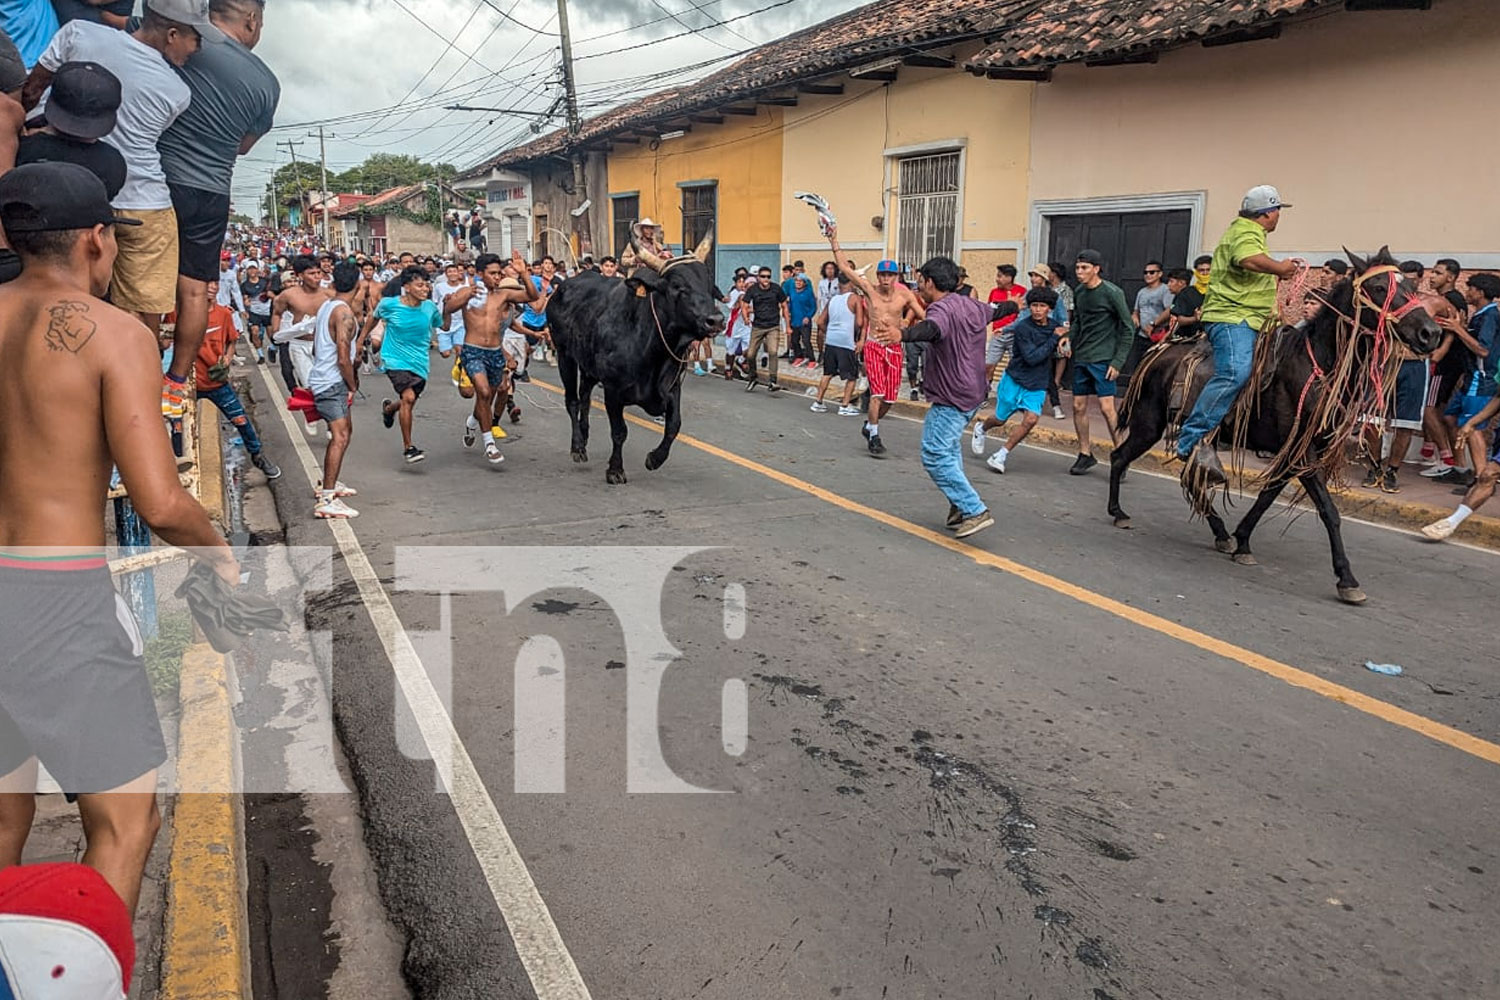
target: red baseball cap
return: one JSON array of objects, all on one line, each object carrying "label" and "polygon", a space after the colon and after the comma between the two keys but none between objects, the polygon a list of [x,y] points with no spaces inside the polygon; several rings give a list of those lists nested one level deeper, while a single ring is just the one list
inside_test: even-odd
[{"label": "red baseball cap", "polygon": [[60,863],[14,866],[0,871],[0,993],[7,991],[18,1000],[122,1000],[128,990],[136,955],[131,916],[122,900],[98,872],[82,864]]}]

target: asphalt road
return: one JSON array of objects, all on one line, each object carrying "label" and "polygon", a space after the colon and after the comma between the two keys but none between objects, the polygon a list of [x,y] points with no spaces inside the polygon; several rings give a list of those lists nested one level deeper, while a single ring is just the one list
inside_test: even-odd
[{"label": "asphalt road", "polygon": [[[384,383],[370,376],[343,478],[359,488],[354,535],[418,650],[452,652],[452,722],[556,928],[556,938],[537,931],[534,912],[499,915],[489,829],[464,821],[391,720],[403,716],[386,650],[342,559],[331,591],[310,604],[310,625],[333,631],[334,711],[361,793],[385,902],[409,940],[406,971],[417,997],[574,997],[567,984],[532,985],[520,956],[562,942],[590,994],[599,1000],[788,998],[1487,997],[1499,995],[1500,703],[1493,640],[1495,554],[1348,523],[1345,540],[1370,603],[1355,609],[1337,603],[1323,530],[1313,515],[1268,518],[1256,539],[1260,568],[1239,567],[1216,553],[1173,482],[1136,472],[1125,485],[1135,530],[1115,530],[1105,514],[1106,474],[1069,478],[1070,457],[1023,449],[1003,477],[969,466],[998,523],[965,545],[941,531],[947,505],[918,465],[918,424],[889,420],[885,461],[865,455],[856,420],[809,413],[803,396],[772,397],[690,376],[684,430],[709,450],[681,441],[661,471],[642,468],[658,429],[632,425],[623,487],[604,484],[608,423],[596,412],[589,465],[571,464],[560,397],[535,384],[498,470],[458,442],[464,406],[441,378],[419,405],[416,438],[429,460],[407,467],[375,410]],[[679,657],[667,664],[658,707],[663,758],[684,781],[730,794],[628,794],[626,634],[640,633],[619,601],[576,586],[529,594],[513,609],[496,593],[407,591],[394,581],[396,546],[444,547],[403,556],[402,568],[448,566],[473,546],[696,546],[660,584],[660,622]],[[562,672],[566,682],[566,792],[517,794],[514,735],[540,712],[515,689]],[[275,492],[291,545],[331,545],[275,409],[259,406],[259,424],[287,471]],[[501,588],[557,561],[540,552],[500,553],[452,589]],[[736,678],[748,684],[748,734],[739,757],[721,711]],[[608,551],[573,551],[571,571],[616,565]],[[659,583],[643,560],[636,595],[651,604]],[[744,588],[744,634],[732,625],[734,584]],[[1367,672],[1365,660],[1403,664],[1400,678]],[[429,638],[448,621],[452,645]]]}]

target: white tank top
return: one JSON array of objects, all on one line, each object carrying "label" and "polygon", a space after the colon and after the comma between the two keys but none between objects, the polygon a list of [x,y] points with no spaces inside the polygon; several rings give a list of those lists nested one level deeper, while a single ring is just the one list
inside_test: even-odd
[{"label": "white tank top", "polygon": [[[331,317],[338,307],[348,305],[339,299],[330,299],[321,306],[315,318],[315,333],[313,343],[313,362],[308,378],[308,387],[315,395],[345,386],[339,367],[335,340],[331,328]],[[351,360],[357,355],[357,338],[350,346]]]},{"label": "white tank top", "polygon": [[850,349],[855,347],[855,314],[849,303],[851,293],[842,293],[830,299],[827,307],[828,317],[825,345]]}]

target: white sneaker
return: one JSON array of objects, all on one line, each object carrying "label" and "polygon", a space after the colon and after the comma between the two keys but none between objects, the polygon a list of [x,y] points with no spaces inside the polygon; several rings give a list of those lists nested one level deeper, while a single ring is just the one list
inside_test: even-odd
[{"label": "white sneaker", "polygon": [[317,421],[312,423],[305,423],[305,430],[309,438],[316,438],[320,432],[320,425],[323,421]]},{"label": "white sneaker", "polygon": [[838,415],[846,417],[853,416],[860,416],[861,413],[858,407],[852,406],[839,406]]},{"label": "white sneaker", "polygon": [[986,434],[983,420],[977,420],[973,426],[971,438],[971,451],[974,456],[983,456],[985,451],[985,440]]},{"label": "white sneaker", "polygon": [[486,442],[485,454],[486,460],[493,465],[498,465],[504,463],[504,457],[499,448],[492,439]]},{"label": "white sneaker", "polygon": [[475,445],[478,435],[480,429],[477,421],[471,415],[467,421],[463,432],[462,441],[464,448],[471,448]]},{"label": "white sneaker", "polygon": [[1421,470],[1418,474],[1423,477],[1432,478],[1438,477],[1455,468],[1457,466],[1448,465],[1439,460],[1437,463],[1425,469]]},{"label": "white sneaker", "polygon": [[992,470],[1003,475],[1006,470],[1006,460],[1002,457],[1000,452],[996,452],[986,461],[986,465]]},{"label": "white sneaker", "polygon": [[314,514],[318,519],[350,519],[358,516],[358,511],[348,506],[338,496],[321,500],[315,507]]},{"label": "white sneaker", "polygon": [[1065,418],[1064,412],[1060,406],[1054,406],[1052,415],[1055,420],[1064,420]]},{"label": "white sneaker", "polygon": [[[354,488],[347,485],[341,481],[337,481],[334,488],[334,498],[341,498],[357,496],[359,492]],[[314,495],[316,499],[323,494],[321,479],[315,489]]]},{"label": "white sneaker", "polygon": [[1444,518],[1427,525],[1421,529],[1423,535],[1427,538],[1434,541],[1442,541],[1448,539],[1455,532],[1456,528],[1449,519]]},{"label": "white sneaker", "polygon": [[828,410],[828,406],[822,402],[816,401],[810,405],[810,411],[816,413],[826,413]]}]

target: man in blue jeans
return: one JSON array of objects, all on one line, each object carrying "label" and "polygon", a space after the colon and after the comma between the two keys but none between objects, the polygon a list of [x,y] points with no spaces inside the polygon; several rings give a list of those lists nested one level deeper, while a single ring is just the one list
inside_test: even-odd
[{"label": "man in blue jeans", "polygon": [[963,437],[990,388],[985,373],[985,330],[991,318],[990,308],[965,295],[955,294],[959,283],[957,263],[946,257],[935,257],[918,270],[918,292],[926,307],[926,318],[904,329],[885,327],[873,329],[870,335],[881,343],[922,342],[926,344],[926,371],[923,386],[931,405],[924,422],[921,449],[923,467],[951,502],[946,526],[962,539],[993,525],[993,519],[964,472],[960,450]]},{"label": "man in blue jeans", "polygon": [[[1269,256],[1266,236],[1277,228],[1282,209],[1287,208],[1275,187],[1264,185],[1252,188],[1243,199],[1240,214],[1229,226],[1213,254],[1211,277],[1200,317],[1212,350],[1215,371],[1200,394],[1189,417],[1184,421],[1178,440],[1178,457],[1186,462],[1182,475],[1185,483],[1201,478],[1206,485],[1221,484],[1226,480],[1211,437],[1233,405],[1250,376],[1256,338],[1276,314],[1276,278],[1291,278],[1300,267],[1295,261],[1276,261]],[[1197,447],[1208,437],[1207,447]]]}]

